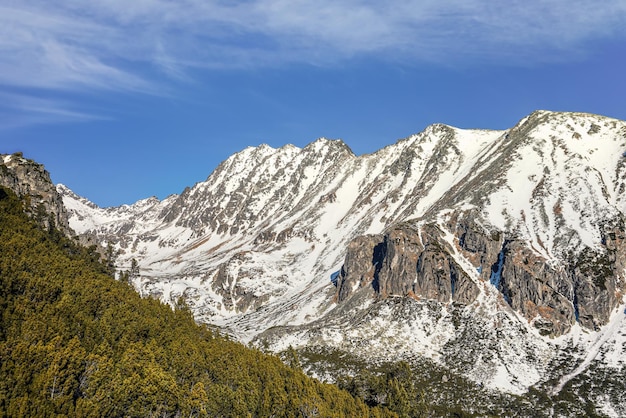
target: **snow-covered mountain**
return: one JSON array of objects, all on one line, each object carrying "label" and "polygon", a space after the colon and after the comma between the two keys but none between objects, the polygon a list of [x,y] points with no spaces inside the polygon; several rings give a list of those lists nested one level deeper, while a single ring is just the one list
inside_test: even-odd
[{"label": "snow-covered mountain", "polygon": [[[596,364],[622,371],[626,325],[622,303],[626,265],[624,216],[626,212],[626,122],[595,115],[538,111],[521,120],[516,126],[506,131],[464,130],[438,124],[370,155],[356,156],[342,141],[320,139],[301,149],[291,145],[276,149],[265,145],[245,149],[223,162],[205,181],[161,201],[153,197],[128,206],[102,209],[59,184],[72,229],[119,250],[118,265],[127,269],[134,257],[141,271],[134,284],[139,291],[173,302],[183,295],[199,321],[220,325],[237,337],[279,352],[289,347],[313,347],[358,353],[377,353],[378,360],[423,357],[498,389],[520,394],[533,385],[557,392]],[[624,405],[605,402],[608,413],[623,411]]]},{"label": "snow-covered mountain", "polygon": [[243,150],[222,163],[207,180],[162,201],[151,198],[130,206],[102,209],[59,186],[67,208],[72,213],[71,225],[79,233],[96,234],[105,245],[111,242],[121,253],[119,260],[121,267],[128,266],[131,258],[138,259],[142,277],[136,284],[140,292],[160,295],[171,302],[184,294],[199,320],[227,325],[244,322],[249,318],[252,327],[247,331],[240,326],[232,327],[245,339],[249,339],[268,326],[306,322],[333,305],[327,294],[335,290],[328,278],[342,266],[347,244],[358,235],[382,232],[387,226],[425,213],[463,173],[465,161],[475,158],[469,145],[477,149],[498,139],[502,132],[479,131],[465,132],[440,124],[374,154],[356,157],[343,142],[320,139],[302,149],[290,145],[277,149],[264,145]]}]

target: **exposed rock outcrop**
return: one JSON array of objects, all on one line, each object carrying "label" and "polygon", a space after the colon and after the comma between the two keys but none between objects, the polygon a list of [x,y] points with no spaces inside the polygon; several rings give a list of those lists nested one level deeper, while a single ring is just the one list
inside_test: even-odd
[{"label": "exposed rock outcrop", "polygon": [[[623,220],[619,217],[605,225],[602,235],[602,248],[583,247],[580,251],[562,256],[559,260],[548,260],[522,240],[507,232],[487,229],[478,212],[472,210],[449,213],[444,227],[453,231],[452,244],[437,224],[418,222],[397,224],[384,234],[356,237],[348,246],[345,261],[338,278],[336,298],[339,303],[347,300],[358,289],[371,285],[379,298],[407,296],[447,303],[452,301],[464,304],[471,304],[479,294],[478,281],[489,283],[499,291],[508,305],[522,315],[543,335],[557,336],[566,334],[577,321],[585,328],[595,330],[608,322],[613,311],[622,299],[626,258],[626,244]],[[459,264],[458,257],[462,257],[476,269],[469,274]]]},{"label": "exposed rock outcrop", "polygon": [[339,276],[337,288],[337,298],[339,302],[346,300],[357,289],[370,285],[380,298],[409,296],[434,300],[445,303],[453,301],[464,304],[472,303],[479,294],[477,285],[454,259],[451,247],[440,237],[440,232],[436,226],[429,225],[419,230],[407,223],[396,226],[383,235],[360,237],[352,241],[348,247],[346,259]]},{"label": "exposed rock outcrop", "polygon": [[7,187],[21,197],[26,197],[28,204],[27,211],[38,223],[47,228],[55,226],[69,236],[74,236],[74,231],[70,228],[68,214],[63,204],[63,199],[52,182],[49,174],[42,165],[23,157],[21,152],[9,155],[0,155],[0,185]]},{"label": "exposed rock outcrop", "polygon": [[345,261],[340,272],[337,282],[337,288],[336,299],[340,302],[347,299],[358,289],[369,286],[374,287],[378,292],[378,276],[385,254],[384,236],[380,235],[368,235],[355,238],[348,246]]},{"label": "exposed rock outcrop", "polygon": [[[553,268],[541,257],[526,246],[522,241],[506,241],[501,251],[501,269],[495,268],[492,273],[494,277],[492,281],[512,308],[519,312],[532,323],[543,335],[561,335],[569,331],[575,320],[573,297],[573,287],[566,268]],[[498,274],[502,277],[496,278]]]}]

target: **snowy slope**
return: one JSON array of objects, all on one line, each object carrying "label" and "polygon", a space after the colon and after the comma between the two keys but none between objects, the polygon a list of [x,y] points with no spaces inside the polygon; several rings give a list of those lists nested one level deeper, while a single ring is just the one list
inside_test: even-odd
[{"label": "snowy slope", "polygon": [[[513,227],[539,251],[543,250],[548,257],[558,256],[579,243],[591,247],[599,245],[601,239],[598,228],[600,221],[618,216],[625,212],[626,206],[624,199],[624,151],[626,147],[626,134],[623,123],[607,119],[540,112],[533,116],[534,121],[523,133],[523,143],[513,133],[509,137],[509,143],[502,143],[503,148],[515,146],[514,152],[494,153],[492,166],[497,168],[488,171],[491,177],[505,181],[501,184],[490,183],[496,190],[489,195],[489,201],[483,200],[483,210],[487,219],[492,225],[501,230]],[[572,236],[576,242],[565,243],[566,236]]]},{"label": "snowy slope", "polygon": [[[150,198],[128,206],[102,209],[59,185],[74,231],[95,236],[103,244],[111,243],[119,252],[118,265],[125,270],[133,258],[139,262],[141,276],[134,283],[140,293],[155,295],[170,303],[184,295],[198,320],[220,325],[245,342],[260,335],[272,350],[317,345],[350,351],[381,350],[389,359],[424,355],[494,388],[519,393],[545,380],[550,366],[568,346],[580,349],[581,364],[562,376],[564,385],[598,359],[615,363],[620,354],[618,333],[601,331],[618,329],[625,265],[621,238],[609,238],[622,228],[626,209],[626,122],[595,115],[538,111],[521,120],[516,126],[506,131],[464,130],[438,124],[369,155],[357,156],[342,142],[322,138],[301,149],[290,144],[277,149],[265,145],[247,148],[224,161],[206,180],[164,200]],[[408,221],[418,231],[426,225],[436,225],[446,250],[479,293],[466,306],[406,298],[399,304],[354,289],[361,303],[337,304],[336,291],[329,277],[344,265],[348,243],[365,234],[383,234]],[[537,273],[522,263],[530,260],[542,268],[547,307],[515,307],[515,289],[506,289],[494,282],[491,270],[504,250],[515,263],[504,268]],[[621,249],[611,258],[611,297],[595,292],[594,281],[561,284],[555,277],[565,277],[579,254],[605,255],[609,244]],[[497,238],[483,254],[470,252],[459,236],[460,219],[470,216],[475,229]],[[554,339],[536,331],[547,309],[565,309],[555,322],[567,334]],[[454,364],[470,341],[475,353],[481,353],[472,365]],[[572,317],[591,318],[583,324],[561,322]],[[597,302],[603,304],[598,312],[586,308]],[[583,303],[572,295],[591,295]]]},{"label": "snowy slope", "polygon": [[[136,284],[141,292],[159,294],[170,302],[186,291],[199,319],[223,324],[248,314],[256,325],[255,333],[264,327],[304,320],[307,315],[314,315],[328,300],[318,292],[329,287],[329,275],[341,266],[344,246],[358,234],[381,232],[386,226],[421,214],[463,175],[463,162],[474,160],[476,151],[503,134],[497,131],[463,131],[441,125],[437,125],[374,154],[357,157],[341,142],[321,139],[302,149],[292,146],[273,149],[266,145],[246,149],[223,162],[207,180],[182,193],[160,202],[153,198],[118,208],[101,209],[63,189],[66,205],[73,214],[72,225],[77,232],[95,234],[104,242],[111,242],[122,251],[118,264],[127,268],[132,257],[138,260],[142,273],[141,282]],[[272,313],[260,318],[245,301],[238,307],[237,300],[250,293],[269,297],[263,302],[264,310]],[[220,267],[227,283],[211,286]]]}]

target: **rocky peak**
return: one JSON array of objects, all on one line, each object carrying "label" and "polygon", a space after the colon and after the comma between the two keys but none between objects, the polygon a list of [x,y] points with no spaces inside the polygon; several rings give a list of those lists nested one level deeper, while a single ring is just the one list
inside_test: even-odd
[{"label": "rocky peak", "polygon": [[163,215],[167,221],[176,221],[177,225],[194,228],[198,234],[205,233],[211,230],[221,233],[232,233],[244,229],[248,230],[256,225],[276,221],[274,214],[289,212],[309,205],[318,192],[318,188],[327,184],[334,175],[334,167],[355,156],[342,141],[321,138],[302,149],[291,145],[276,149],[264,144],[258,147],[249,147],[226,160],[203,182],[199,183],[179,196],[175,204],[167,209]]},{"label": "rocky peak", "polygon": [[64,184],[57,184],[56,187],[57,192],[62,196],[66,196],[71,199],[75,200],[80,201],[86,205],[94,209],[99,207],[94,203],[85,198],[80,196],[75,193]]},{"label": "rocky peak", "polygon": [[[384,234],[376,237],[355,238],[347,248],[346,259],[338,280],[337,297],[338,302],[346,301],[355,290],[368,286],[376,289],[380,297],[407,296],[445,302],[456,300],[471,304],[483,282],[496,288],[509,306],[521,314],[542,334],[555,336],[567,333],[575,323],[594,331],[609,321],[612,311],[620,303],[625,271],[617,249],[624,229],[610,227],[612,233],[606,233],[607,225],[619,225],[626,209],[623,199],[624,181],[626,177],[623,151],[626,147],[626,124],[622,121],[586,114],[537,111],[520,121],[516,126],[471,152],[463,145],[465,132],[442,125],[434,125],[409,141],[414,145],[389,167],[389,172],[415,169],[423,158],[422,174],[413,195],[422,197],[405,210],[414,213],[419,222],[389,226]],[[417,209],[447,176],[448,186],[420,216]],[[417,145],[420,152],[410,153]]]},{"label": "rocky peak", "polygon": [[344,153],[349,155],[354,156],[354,154],[347,144],[346,144],[340,139],[330,139],[321,137],[305,146],[302,151],[312,152],[317,154],[324,153]]},{"label": "rocky peak", "polygon": [[70,228],[68,214],[63,204],[62,196],[57,191],[43,165],[23,157],[22,153],[0,155],[0,184],[12,190],[20,197],[26,197],[29,204],[28,211],[37,221],[45,227],[56,226],[68,236],[74,236],[74,231]]}]

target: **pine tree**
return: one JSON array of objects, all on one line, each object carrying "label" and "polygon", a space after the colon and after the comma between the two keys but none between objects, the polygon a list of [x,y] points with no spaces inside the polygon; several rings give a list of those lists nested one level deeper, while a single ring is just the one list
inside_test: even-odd
[{"label": "pine tree", "polygon": [[[150,298],[142,299],[128,286],[113,279],[93,248],[84,249],[62,235],[51,234],[25,216],[22,204],[13,193],[0,187],[0,371],[0,416],[81,416],[85,417],[118,416],[142,417],[149,416],[312,416],[395,416],[383,410],[370,410],[362,402],[333,386],[324,385],[285,365],[277,358],[229,340],[195,323],[188,309],[172,310],[169,306]],[[133,261],[130,271],[138,278],[138,263]]]},{"label": "pine tree", "polygon": [[136,259],[132,258],[131,262],[131,266],[129,272],[129,276],[130,280],[134,280],[140,276],[140,271],[138,263]]},{"label": "pine tree", "polygon": [[111,242],[108,242],[107,247],[105,251],[105,263],[107,268],[109,272],[112,276],[115,272],[116,266],[115,264],[117,256],[116,252]]}]

